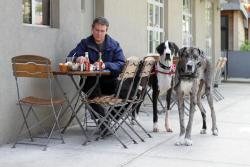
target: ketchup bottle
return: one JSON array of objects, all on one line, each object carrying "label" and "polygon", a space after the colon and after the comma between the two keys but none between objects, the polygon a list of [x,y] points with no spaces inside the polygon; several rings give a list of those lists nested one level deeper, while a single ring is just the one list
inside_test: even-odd
[{"label": "ketchup bottle", "polygon": [[85,65],[85,69],[86,71],[90,71],[90,64],[88,52],[85,52],[85,56],[86,60],[84,63]]}]

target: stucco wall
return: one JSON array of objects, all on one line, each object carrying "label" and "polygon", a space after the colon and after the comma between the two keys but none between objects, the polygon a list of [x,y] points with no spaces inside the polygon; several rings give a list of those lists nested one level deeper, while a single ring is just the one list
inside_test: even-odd
[{"label": "stucco wall", "polygon": [[217,60],[221,55],[221,25],[220,14],[220,10],[218,10],[219,5],[220,7],[220,2],[217,0],[213,0],[213,25],[212,46],[213,49],[212,54],[212,63],[214,68],[215,63]]},{"label": "stucco wall", "polygon": [[[90,32],[90,26],[93,16],[93,0],[86,0],[86,9],[84,13],[81,10],[80,0],[72,1],[64,0],[60,0],[60,29],[45,27],[23,25],[22,20],[22,1],[0,0],[0,12],[1,10],[0,19],[1,23],[0,30],[1,34],[0,51],[1,54],[0,59],[1,72],[0,93],[1,93],[0,100],[0,111],[1,115],[0,120],[0,144],[5,143],[12,140],[21,124],[21,115],[18,106],[16,105],[16,89],[14,77],[12,76],[11,61],[11,57],[22,54],[31,54],[42,55],[51,59],[55,69],[57,63],[65,60],[65,57],[68,53],[79,41],[82,37]],[[27,91],[32,94],[40,94],[45,95],[47,93],[41,83],[27,82],[25,86]]]},{"label": "stucco wall", "polygon": [[179,47],[182,47],[182,0],[177,0],[173,1],[171,0],[167,0],[165,6],[165,18],[166,16],[165,23],[165,38],[176,43]]},{"label": "stucco wall", "polygon": [[243,24],[244,19],[241,13],[240,12],[239,10],[236,14],[238,15],[238,32],[236,32],[238,35],[237,48],[234,49],[236,50],[240,50],[240,47],[245,40],[245,35],[244,22]]},{"label": "stucco wall", "polygon": [[139,57],[143,57],[147,55],[147,1],[143,0],[125,0],[127,1],[122,0],[118,1],[119,0],[108,0],[104,2],[104,16],[109,19],[110,23],[110,27],[108,33],[119,42],[123,50],[126,57],[135,56]]}]

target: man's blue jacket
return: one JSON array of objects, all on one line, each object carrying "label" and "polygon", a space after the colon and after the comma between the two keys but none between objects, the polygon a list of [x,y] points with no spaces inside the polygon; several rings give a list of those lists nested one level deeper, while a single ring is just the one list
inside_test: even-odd
[{"label": "man's blue jacket", "polygon": [[[113,77],[117,77],[120,73],[124,64],[125,64],[125,58],[122,50],[118,42],[113,39],[108,35],[106,35],[105,38],[102,51],[102,59],[105,64],[105,69],[107,69],[111,71]],[[95,43],[93,35],[92,35],[84,39],[82,39],[75,49],[74,49],[69,53],[68,57],[72,57],[74,56],[76,58],[80,56],[85,56],[85,52],[88,52],[89,58],[91,64],[95,62],[99,59],[99,51],[97,48],[97,44]]]}]

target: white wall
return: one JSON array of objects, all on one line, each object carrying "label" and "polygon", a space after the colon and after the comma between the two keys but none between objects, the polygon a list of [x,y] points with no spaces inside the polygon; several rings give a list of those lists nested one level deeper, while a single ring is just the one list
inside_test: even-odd
[{"label": "white wall", "polygon": [[[17,130],[21,124],[21,115],[18,106],[15,105],[17,100],[15,81],[12,75],[11,62],[12,57],[22,54],[32,54],[41,55],[50,58],[53,62],[55,69],[58,63],[64,60],[69,51],[79,42],[82,37],[90,33],[90,27],[93,17],[93,0],[86,0],[86,9],[84,13],[81,10],[80,0],[71,1],[67,0],[60,0],[60,28],[55,28],[32,26],[22,25],[22,1],[4,0],[0,0],[0,23],[1,21],[0,30],[1,34],[0,43],[0,54],[1,52],[0,61],[1,73],[0,92],[1,93],[0,100],[0,111],[1,115],[0,120],[0,144],[13,140],[13,138],[16,134]],[[40,94],[38,93],[46,94],[42,85],[34,82],[27,82],[26,85],[31,94]]]},{"label": "white wall", "polygon": [[126,57],[133,56],[141,57],[146,56],[147,52],[147,0],[105,0],[104,3],[104,15],[110,22],[110,28],[108,32],[110,35],[118,41],[123,49],[124,53]]}]

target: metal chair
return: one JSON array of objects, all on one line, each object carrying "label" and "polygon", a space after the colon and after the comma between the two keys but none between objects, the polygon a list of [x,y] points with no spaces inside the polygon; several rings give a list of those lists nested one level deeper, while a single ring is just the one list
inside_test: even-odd
[{"label": "metal chair", "polygon": [[213,83],[214,88],[213,91],[213,95],[216,101],[220,101],[220,100],[224,99],[224,96],[219,92],[218,87],[221,82],[221,75],[226,63],[227,59],[226,57],[220,57],[217,62],[215,68]]},{"label": "metal chair", "polygon": [[[52,83],[53,75],[51,69],[51,61],[47,58],[39,56],[31,55],[21,55],[12,58],[12,62],[13,74],[15,78],[16,82],[18,102],[23,119],[23,123],[18,133],[14,143],[13,148],[15,148],[16,144],[27,144],[34,145],[43,146],[43,150],[46,150],[49,143],[50,139],[60,139],[64,143],[63,135],[59,132],[60,138],[52,138],[53,133],[56,128],[60,130],[59,119],[60,114],[64,101],[65,100],[59,99],[53,99],[53,92]],[[37,80],[39,81],[46,80],[47,84],[48,84],[49,94],[50,97],[48,99],[32,96],[21,97],[21,93],[26,94],[23,88],[25,88],[25,79],[27,82],[28,78],[31,80]],[[52,109],[50,113],[45,118],[41,119],[35,110],[38,107],[51,107]],[[33,136],[32,131],[35,127],[39,127],[43,132],[45,136],[41,137]],[[42,123],[43,123],[50,118],[53,118],[54,120],[51,127],[50,127],[48,132]],[[24,134],[21,133],[28,132],[29,137],[31,141],[19,141],[19,137]],[[36,138],[44,138],[46,139],[45,143],[44,141],[35,142],[34,139],[39,140]],[[33,114],[35,121],[29,119]],[[56,106],[60,106],[58,110],[55,109]],[[25,127],[27,130],[23,131]],[[24,109],[27,108],[27,111]]]},{"label": "metal chair", "polygon": [[132,122],[143,130],[147,136],[151,138],[152,137],[138,121],[138,120],[135,119],[133,113],[136,111],[134,110],[138,110],[142,102],[143,102],[148,91],[148,84],[152,69],[156,62],[154,56],[147,56],[149,57],[145,57],[139,69],[138,74],[136,78],[137,82],[133,89],[135,89],[134,96],[130,98],[130,100],[129,104],[126,108],[127,112],[123,112],[123,116],[121,117],[122,121],[118,127],[122,125],[124,123],[131,128],[133,132],[143,141],[145,140],[134,130],[132,128],[126,121],[127,120],[131,117],[133,121]]},{"label": "metal chair", "polygon": [[[93,99],[89,99],[81,101],[87,106],[87,108],[100,120],[98,121],[97,122],[97,128],[101,129],[101,125],[105,127],[101,133],[100,134],[100,135],[104,133],[104,131],[109,132],[121,143],[124,148],[128,148],[127,147],[124,143],[118,136],[116,133],[117,132],[113,126],[113,125],[118,123],[118,121],[116,117],[114,117],[114,113],[124,111],[125,106],[128,104],[130,95],[131,95],[131,91],[133,86],[134,80],[138,67],[139,63],[139,59],[134,57],[132,58],[128,58],[122,72],[119,76],[119,83],[118,88],[115,95],[105,96],[96,97]],[[101,116],[87,104],[95,104],[102,105],[104,108],[108,108],[107,109],[105,116]],[[126,94],[121,96],[121,91],[124,84],[126,80],[130,80],[132,82],[131,83]],[[135,143],[137,143],[127,131],[122,127],[119,128]],[[96,133],[94,132],[93,132],[92,136]]]}]

